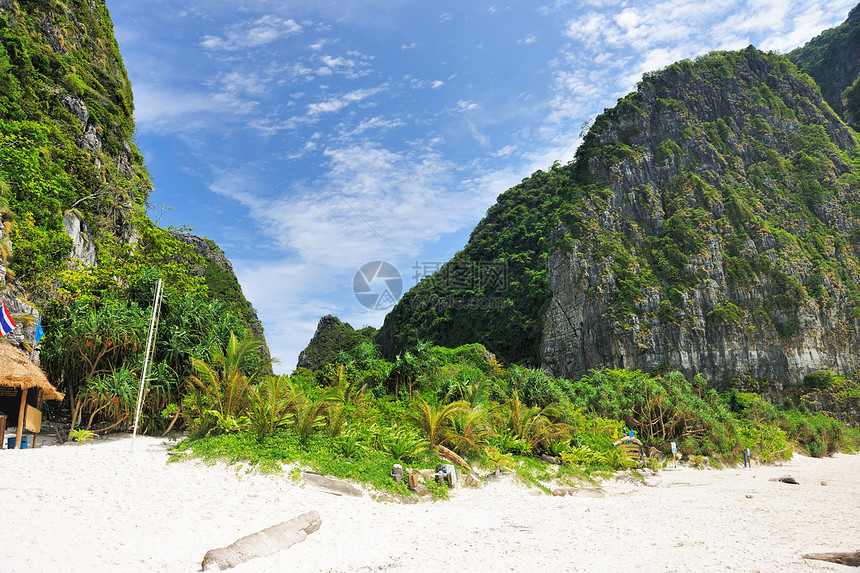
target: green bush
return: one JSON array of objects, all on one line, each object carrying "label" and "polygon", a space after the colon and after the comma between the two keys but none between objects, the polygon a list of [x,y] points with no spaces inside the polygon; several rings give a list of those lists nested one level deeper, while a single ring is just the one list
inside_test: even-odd
[{"label": "green bush", "polygon": [[735,323],[740,322],[743,318],[745,313],[740,307],[730,302],[726,302],[717,305],[714,309],[707,314],[706,320],[711,323]]}]

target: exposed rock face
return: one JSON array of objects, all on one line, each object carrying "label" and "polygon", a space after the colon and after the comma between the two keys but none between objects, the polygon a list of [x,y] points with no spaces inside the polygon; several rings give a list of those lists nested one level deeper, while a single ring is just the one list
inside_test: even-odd
[{"label": "exposed rock face", "polygon": [[856,291],[860,278],[856,237],[859,192],[851,162],[856,156],[854,133],[824,103],[814,83],[796,74],[786,60],[749,49],[739,53],[711,56],[695,63],[683,62],[644,79],[637,91],[597,121],[580,155],[594,181],[609,188],[602,199],[590,199],[574,224],[560,224],[555,237],[567,245],[550,253],[547,266],[553,298],[545,315],[541,350],[543,366],[555,376],[578,378],[593,368],[618,367],[648,370],[667,365],[725,386],[733,378],[801,383],[804,375],[825,368],[850,375],[860,368],[860,324]]},{"label": "exposed rock face", "polygon": [[20,349],[26,353],[37,366],[40,362],[39,344],[35,341],[35,334],[38,326],[39,312],[35,307],[27,302],[22,291],[14,285],[5,283],[4,279],[0,278],[0,301],[4,301],[8,310],[16,324],[16,328],[3,337],[5,341]]},{"label": "exposed rock face", "polygon": [[102,145],[97,126],[91,118],[84,101],[68,94],[58,94],[58,98],[65,107],[78,119],[82,134],[78,143],[82,148],[94,151],[102,151]]},{"label": "exposed rock face", "polygon": [[63,225],[67,233],[73,242],[73,248],[70,254],[71,265],[76,261],[82,263],[86,266],[95,266],[97,262],[97,258],[94,240],[86,225],[74,211],[69,211],[63,214]]}]

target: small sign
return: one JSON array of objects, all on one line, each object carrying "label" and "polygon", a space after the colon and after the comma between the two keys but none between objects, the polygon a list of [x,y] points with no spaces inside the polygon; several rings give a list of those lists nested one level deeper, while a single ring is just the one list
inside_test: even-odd
[{"label": "small sign", "polygon": [[671,450],[673,454],[673,455],[677,453],[677,446],[675,441],[671,442]]},{"label": "small sign", "polygon": [[35,433],[39,433],[41,429],[42,413],[41,411],[27,404],[25,411],[24,423],[23,425],[25,430]]}]

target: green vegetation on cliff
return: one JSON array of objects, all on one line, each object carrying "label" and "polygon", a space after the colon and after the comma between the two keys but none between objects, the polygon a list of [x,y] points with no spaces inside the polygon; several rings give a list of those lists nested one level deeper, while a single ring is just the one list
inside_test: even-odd
[{"label": "green vegetation on cliff", "polygon": [[466,247],[436,273],[408,291],[386,317],[385,323],[377,337],[385,356],[390,357],[421,340],[429,340],[445,346],[457,346],[473,342],[483,343],[507,363],[539,364],[539,342],[542,325],[541,317],[551,295],[546,277],[546,259],[550,248],[549,237],[558,222],[555,212],[564,205],[571,206],[582,192],[572,167],[555,165],[547,172],[539,171],[502,195],[473,232]]},{"label": "green vegetation on cliff", "polygon": [[[860,119],[860,94],[856,88],[860,74],[860,5],[850,11],[847,21],[835,28],[827,30],[801,47],[790,52],[788,56],[797,66],[799,70],[811,76],[819,86],[823,97],[833,109],[842,114],[855,123]],[[842,100],[848,100],[846,105]]]},{"label": "green vegetation on cliff", "polygon": [[[24,297],[41,312],[46,337],[41,344],[41,365],[68,396],[74,418],[85,423],[128,424],[129,400],[136,398],[149,310],[156,278],[164,278],[168,293],[164,303],[143,424],[152,430],[168,424],[161,411],[175,411],[185,392],[192,357],[208,359],[212,348],[224,344],[232,330],[244,337],[250,325],[256,327],[256,337],[263,338],[259,322],[232,276],[168,232],[156,227],[145,215],[145,202],[152,185],[134,142],[132,90],[113,35],[113,27],[104,1],[20,0],[0,3],[0,217],[3,240],[0,283],[5,296]],[[63,219],[80,222],[79,246],[93,259],[69,261],[73,245]]]},{"label": "green vegetation on cliff", "polygon": [[[832,309],[842,326],[826,335],[845,338],[855,315],[860,314],[860,261],[858,247],[858,158],[855,134],[821,100],[817,86],[786,57],[749,48],[736,52],[716,52],[645,75],[637,90],[597,117],[571,164],[536,173],[502,195],[474,231],[466,247],[439,271],[410,290],[389,314],[376,339],[389,359],[420,339],[450,346],[480,341],[505,363],[548,364],[542,340],[556,335],[560,341],[593,335],[608,347],[610,338],[630,331],[632,345],[657,348],[666,358],[648,358],[641,367],[652,368],[667,361],[674,350],[657,346],[689,329],[731,333],[753,332],[763,338],[791,339],[798,333],[802,314]],[[561,375],[583,375],[589,368],[625,364],[607,348],[597,349],[587,366],[553,371]],[[556,280],[576,280],[564,295],[576,300],[574,308],[563,308],[548,280],[555,264]],[[479,271],[486,262],[503,265],[508,273],[504,283],[483,283]],[[553,313],[569,333],[546,332],[546,313]],[[469,281],[449,278],[463,269],[474,272]]]}]

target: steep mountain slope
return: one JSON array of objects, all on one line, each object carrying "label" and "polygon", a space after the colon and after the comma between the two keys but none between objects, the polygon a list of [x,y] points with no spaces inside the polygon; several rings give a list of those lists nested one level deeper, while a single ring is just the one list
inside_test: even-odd
[{"label": "steep mountain slope", "polygon": [[[787,55],[796,65],[799,70],[811,76],[819,86],[823,97],[834,110],[855,125],[860,116],[860,92],[857,88],[858,76],[860,76],[860,6],[856,6],[850,13],[846,21],[839,26],[824,32],[803,46],[792,51]],[[847,88],[851,88],[848,93],[844,93]]]},{"label": "steep mountain slope", "polygon": [[[98,410],[106,396],[125,397],[140,367],[146,324],[140,318],[151,303],[155,279],[164,277],[169,296],[164,307],[156,351],[159,368],[154,384],[161,384],[165,399],[180,400],[179,390],[190,367],[189,356],[203,357],[213,344],[221,344],[231,329],[244,333],[249,327],[262,339],[262,327],[221,250],[210,241],[159,229],[146,217],[145,202],[152,185],[135,144],[132,90],[118,49],[105,0],[0,0],[0,285],[0,294],[19,326],[4,338],[39,359],[54,380],[62,380],[71,397],[79,390],[89,397],[83,407]],[[34,335],[39,317],[47,337],[40,346]],[[119,419],[126,404],[112,408]],[[167,403],[151,404],[155,413]]]},{"label": "steep mountain slope", "polygon": [[553,301],[544,319],[542,354],[544,366],[557,375],[576,377],[603,365],[651,369],[665,364],[725,385],[735,378],[799,383],[806,374],[825,368],[848,373],[860,367],[857,334],[860,298],[857,155],[855,135],[822,100],[816,85],[782,56],[764,54],[750,47],[739,53],[716,53],[648,75],[634,92],[596,122],[579,153],[578,163],[609,189],[604,199],[589,198],[585,210],[555,231],[566,245],[551,254],[548,265]]},{"label": "steep mountain slope", "polygon": [[[67,273],[70,252],[75,260],[71,267],[92,275],[94,267],[122,269],[127,279],[131,264],[155,264],[181,290],[199,282],[198,276],[212,275],[212,263],[232,274],[232,270],[218,261],[224,256],[218,248],[195,250],[194,245],[205,241],[160,231],[145,216],[144,203],[151,187],[141,156],[132,142],[134,133],[132,91],[113,34],[110,17],[104,2],[0,1],[0,187],[13,255],[6,252],[3,262],[34,301],[43,303],[64,295],[68,287],[79,289],[80,276]],[[227,297],[262,334],[259,323],[235,283]]]},{"label": "steep mountain slope", "polygon": [[[741,52],[712,54],[647,75],[636,90],[598,118],[572,164],[537,173],[503,195],[473,233],[468,245],[442,271],[411,290],[390,313],[377,338],[389,356],[421,338],[447,345],[481,342],[507,363],[539,361],[552,375],[574,377],[604,366],[652,369],[669,365],[725,385],[733,378],[799,382],[804,374],[823,368],[849,373],[860,365],[856,333],[858,310],[858,194],[856,136],[824,102],[816,85],[786,58],[749,48]],[[481,269],[488,261],[506,263],[506,281],[483,281]]]},{"label": "steep mountain slope", "polygon": [[556,166],[548,172],[539,171],[502,195],[473,232],[466,247],[436,273],[409,290],[388,314],[376,338],[387,358],[414,345],[421,339],[451,348],[478,341],[506,363],[530,364],[536,366],[540,363],[539,346],[542,328],[541,316],[551,297],[545,271],[549,237],[556,221],[553,214],[578,188],[574,183],[576,176],[571,167]]}]

